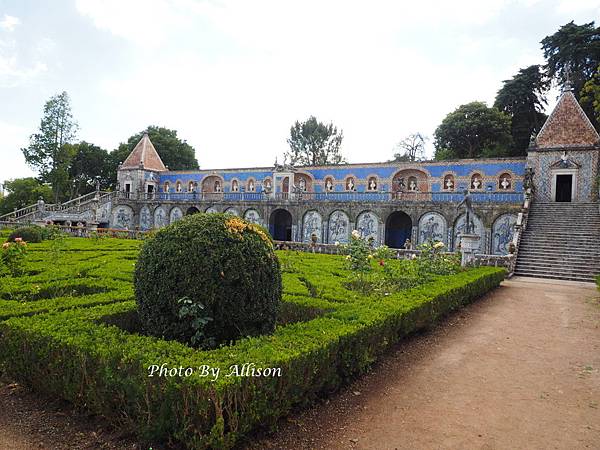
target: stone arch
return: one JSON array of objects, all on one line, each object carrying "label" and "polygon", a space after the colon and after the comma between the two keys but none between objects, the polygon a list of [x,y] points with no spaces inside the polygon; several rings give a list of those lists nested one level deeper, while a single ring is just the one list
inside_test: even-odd
[{"label": "stone arch", "polygon": [[317,236],[317,242],[322,242],[322,216],[318,211],[314,210],[310,210],[305,213],[303,217],[302,238],[302,242],[312,242],[312,236],[313,234]]},{"label": "stone arch", "polygon": [[185,215],[191,215],[195,214],[200,213],[200,211],[197,207],[193,206],[191,206],[186,210]]},{"label": "stone arch", "polygon": [[205,211],[205,213],[218,213],[218,210],[215,208],[211,206],[212,207],[208,207]]},{"label": "stone arch", "polygon": [[[465,225],[465,215],[464,213],[457,217],[454,223],[452,250],[457,250],[460,239],[460,235],[464,229]],[[471,217],[471,220],[474,226],[474,234],[480,235],[480,244],[479,249],[480,251],[485,248],[485,229],[481,220],[477,215]]]},{"label": "stone arch", "polygon": [[259,212],[255,209],[251,208],[245,211],[244,215],[244,219],[249,222],[251,223],[260,224],[261,220]]},{"label": "stone arch", "polygon": [[171,210],[169,214],[169,223],[173,223],[179,220],[183,217],[183,213],[181,209],[177,206],[176,206],[171,209]]},{"label": "stone arch", "polygon": [[228,207],[224,212],[224,213],[229,214],[240,217],[240,214],[237,208],[233,207]]},{"label": "stone arch", "polygon": [[152,215],[148,206],[145,205],[141,208],[140,213],[139,224],[140,230],[145,231],[150,230],[152,227]]},{"label": "stone arch", "polygon": [[412,231],[412,219],[405,211],[394,211],[386,218],[385,235],[385,243],[388,247],[395,248],[403,248],[407,240],[411,239]]},{"label": "stone arch", "polygon": [[517,218],[516,214],[506,213],[497,217],[493,223],[492,228],[492,254],[505,255],[509,253],[509,246],[513,239]]},{"label": "stone arch", "polygon": [[132,208],[128,206],[124,205],[120,205],[114,209],[113,214],[112,227],[119,229],[126,229],[130,230],[134,229],[134,213]]},{"label": "stone arch", "polygon": [[447,245],[447,220],[443,215],[437,212],[431,211],[423,214],[420,218],[418,224],[418,243],[420,244],[429,240],[440,241]]},{"label": "stone arch", "polygon": [[[394,174],[392,178],[392,192],[404,192],[415,191],[425,192],[429,191],[429,184],[428,186],[429,175],[425,170],[414,168],[409,168],[405,169],[401,169]],[[414,181],[416,189],[412,189],[411,182]]]},{"label": "stone arch", "polygon": [[166,212],[164,207],[160,206],[158,206],[154,211],[153,218],[154,216],[154,227],[156,228],[160,228],[168,225],[169,223],[168,216]]},{"label": "stone arch", "polygon": [[282,208],[273,209],[269,219],[269,232],[274,240],[283,241],[292,241],[293,220],[292,215],[288,210]]},{"label": "stone arch", "polygon": [[223,192],[224,181],[222,177],[218,175],[210,175],[205,177],[202,183],[202,193],[208,193]]},{"label": "stone arch", "polygon": [[349,217],[344,211],[340,210],[336,210],[331,213],[329,217],[328,224],[328,237],[327,241],[331,244],[336,242],[343,243],[349,243],[350,226],[350,222]]},{"label": "stone arch", "polygon": [[357,217],[355,228],[363,238],[368,239],[372,238],[375,243],[379,243],[380,241],[379,229],[380,219],[374,212],[368,210],[360,213]]}]

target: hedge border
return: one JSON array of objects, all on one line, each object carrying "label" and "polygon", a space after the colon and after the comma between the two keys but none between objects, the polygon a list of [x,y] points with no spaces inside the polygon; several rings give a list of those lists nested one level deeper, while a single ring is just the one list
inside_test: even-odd
[{"label": "hedge border", "polygon": [[[41,391],[60,396],[121,424],[134,427],[143,438],[150,439],[174,437],[192,448],[230,448],[244,435],[255,428],[272,426],[293,407],[310,403],[320,394],[334,390],[365,370],[391,345],[410,333],[431,325],[442,316],[473,301],[499,285],[507,273],[504,269],[484,267],[445,277],[404,292],[399,296],[381,299],[365,299],[349,303],[329,303],[319,299],[289,295],[287,300],[315,306],[333,306],[323,317],[278,328],[273,335],[241,340],[231,346],[211,351],[196,351],[179,343],[126,333],[118,328],[100,323],[101,317],[134,309],[135,302],[124,302],[96,307],[10,319],[0,323],[0,362],[7,373]],[[186,378],[152,378],[147,376],[148,365],[165,363],[170,366],[196,367],[203,363],[226,370],[233,363],[255,362],[259,367],[281,367],[283,376],[279,378],[220,378],[215,383],[196,376]]]}]

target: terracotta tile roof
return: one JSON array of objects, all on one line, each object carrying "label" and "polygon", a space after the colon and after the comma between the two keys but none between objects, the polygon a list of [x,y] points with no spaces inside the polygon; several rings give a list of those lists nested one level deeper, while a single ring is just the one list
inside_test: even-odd
[{"label": "terracotta tile roof", "polygon": [[121,166],[124,169],[141,168],[158,171],[165,171],[167,170],[155,148],[146,133],[145,134]]},{"label": "terracotta tile roof", "polygon": [[548,118],[537,136],[535,143],[538,148],[584,147],[589,147],[600,144],[600,137],[587,116],[577,101],[571,90],[566,89],[562,94],[556,106]]}]

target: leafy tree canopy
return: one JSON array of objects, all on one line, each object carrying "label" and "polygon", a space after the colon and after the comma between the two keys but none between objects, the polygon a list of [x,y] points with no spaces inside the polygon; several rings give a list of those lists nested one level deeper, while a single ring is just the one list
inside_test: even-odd
[{"label": "leafy tree canopy", "polygon": [[435,137],[434,145],[436,149],[435,158],[439,159],[470,158],[500,156],[506,156],[512,143],[511,130],[511,120],[509,116],[495,108],[490,108],[483,102],[476,101],[461,106],[446,116],[434,133]]},{"label": "leafy tree canopy", "polygon": [[539,65],[533,65],[519,71],[512,79],[503,81],[503,85],[497,94],[494,107],[507,114],[511,117],[511,132],[513,143],[510,153],[513,156],[525,155],[533,134],[538,134],[547,117],[543,111],[547,103],[545,95],[549,87],[550,82],[545,76]]},{"label": "leafy tree canopy", "polygon": [[580,101],[584,108],[593,111],[596,123],[600,123],[600,65],[599,65],[595,74],[592,78],[585,83],[581,91],[581,97]]},{"label": "leafy tree canopy", "polygon": [[53,196],[52,190],[48,185],[40,183],[40,181],[32,177],[28,177],[5,181],[4,186],[7,194],[4,198],[0,198],[0,215],[12,212],[15,208],[18,209],[34,204],[41,198],[48,203],[52,202]]},{"label": "leafy tree canopy", "polygon": [[180,139],[177,135],[177,131],[163,127],[155,126],[150,126],[145,130],[137,133],[130,137],[126,143],[121,143],[117,149],[110,153],[114,166],[114,176],[116,180],[116,172],[118,165],[124,161],[141,139],[146,130],[148,135],[164,164],[171,170],[197,170],[199,167],[194,148],[185,141]]},{"label": "leafy tree canopy", "polygon": [[73,156],[72,151],[66,145],[75,139],[77,125],[72,116],[69,97],[65,91],[50,98],[45,104],[43,114],[38,132],[30,136],[30,145],[22,150],[26,161],[29,166],[37,170],[42,181],[51,183],[55,202],[58,202],[68,183],[68,168]]},{"label": "leafy tree canopy", "polygon": [[308,165],[321,165],[340,164],[346,162],[340,152],[340,149],[343,138],[343,131],[338,129],[331,123],[327,125],[318,121],[313,115],[305,121],[301,122],[296,121],[290,130],[290,137],[287,141],[290,147],[289,151],[285,153],[284,157],[286,161],[293,165],[307,166]]},{"label": "leafy tree canopy", "polygon": [[68,144],[71,148],[73,156],[69,169],[68,174],[71,181],[70,191],[70,197],[74,198],[87,193],[94,191],[98,182],[100,189],[107,189],[112,187],[113,179],[115,177],[114,166],[112,160],[107,151],[93,144],[83,141],[77,144]]}]

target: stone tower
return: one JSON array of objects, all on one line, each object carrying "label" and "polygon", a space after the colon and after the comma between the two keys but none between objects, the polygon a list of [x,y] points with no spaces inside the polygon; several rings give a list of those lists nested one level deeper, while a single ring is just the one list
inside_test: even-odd
[{"label": "stone tower", "polygon": [[124,162],[119,167],[117,176],[119,191],[127,198],[133,198],[152,197],[158,190],[159,174],[167,170],[161,159],[149,138],[148,134],[145,132],[142,138]]},{"label": "stone tower", "polygon": [[598,193],[596,182],[599,172],[600,137],[576,99],[568,82],[556,106],[546,121],[528,152],[527,165],[534,170],[535,200],[545,202],[587,202],[597,199]]}]

